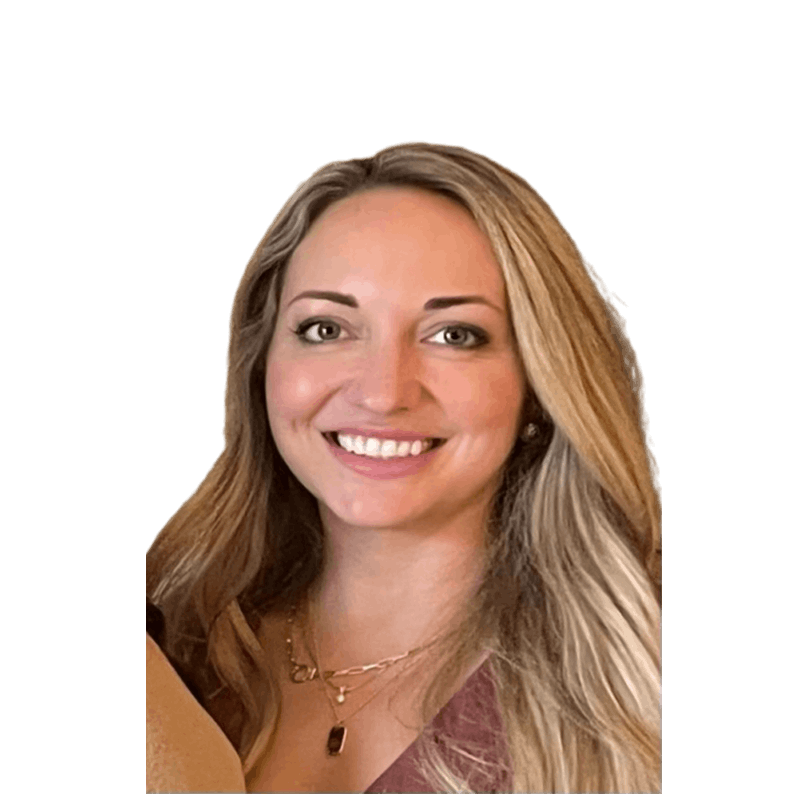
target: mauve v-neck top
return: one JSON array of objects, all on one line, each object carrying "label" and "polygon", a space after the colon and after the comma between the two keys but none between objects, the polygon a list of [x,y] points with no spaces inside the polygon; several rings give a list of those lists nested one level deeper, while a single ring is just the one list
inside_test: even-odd
[{"label": "mauve v-neck top", "polygon": [[[466,681],[461,688],[438,713],[427,729],[437,736],[440,754],[454,772],[468,778],[471,790],[475,792],[512,792],[512,773],[496,691],[491,675],[490,659],[486,659]],[[417,768],[417,739],[366,790],[364,794],[375,794],[415,792],[437,792],[427,782]],[[458,743],[474,756],[491,765],[492,772],[487,775],[470,761],[448,749],[444,737]]]},{"label": "mauve v-neck top", "polygon": [[[490,660],[486,659],[466,681],[460,689],[438,713],[427,729],[435,735],[440,754],[454,772],[468,778],[471,789],[476,792],[506,792],[512,790],[512,773],[496,691],[491,675]],[[363,794],[404,794],[408,792],[435,792],[417,769],[418,752],[416,739],[366,790]],[[158,608],[147,599],[147,630],[159,646],[163,648],[163,616]],[[488,765],[492,771],[487,774],[477,765],[450,750],[445,744],[449,739]],[[201,700],[197,689],[180,670],[176,669],[181,678],[196,698]]]}]

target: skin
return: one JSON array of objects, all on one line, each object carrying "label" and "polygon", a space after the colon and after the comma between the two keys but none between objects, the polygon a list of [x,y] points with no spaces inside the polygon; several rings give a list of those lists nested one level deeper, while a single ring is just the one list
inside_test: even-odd
[{"label": "skin", "polygon": [[235,750],[214,720],[197,702],[183,683],[152,638],[147,633],[146,640],[146,788],[148,792],[182,792],[215,791],[242,792],[246,790],[240,760]]},{"label": "skin", "polygon": [[[400,653],[432,636],[443,614],[471,594],[483,570],[487,509],[517,435],[525,380],[510,326],[504,281],[488,241],[465,210],[447,198],[417,188],[379,188],[335,203],[319,218],[291,257],[267,362],[266,396],[272,436],[286,464],[318,501],[326,542],[325,570],[314,591],[312,624],[324,667],[334,669]],[[448,439],[428,468],[394,480],[372,480],[346,467],[334,457],[321,433],[351,426],[390,428]],[[435,296],[479,295],[493,305],[471,304],[424,312],[424,303]],[[304,290],[328,290],[356,296],[358,309],[314,297],[290,302]],[[308,330],[307,337],[323,342],[307,345],[294,332],[312,317],[327,321]],[[474,348],[475,337],[458,329],[443,330],[462,323],[487,333],[488,343]]]}]

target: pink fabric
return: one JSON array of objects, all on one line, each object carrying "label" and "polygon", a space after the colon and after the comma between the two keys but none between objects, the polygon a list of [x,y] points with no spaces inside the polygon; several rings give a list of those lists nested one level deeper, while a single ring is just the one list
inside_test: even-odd
[{"label": "pink fabric", "polygon": [[[428,728],[438,730],[440,737],[452,738],[464,747],[472,745],[472,754],[490,763],[500,764],[503,768],[495,773],[495,777],[487,777],[470,762],[447,749],[443,741],[439,742],[441,755],[455,773],[470,775],[471,790],[478,792],[499,792],[512,790],[512,776],[495,687],[491,678],[490,664],[487,659],[466,681],[464,685],[439,712]],[[417,741],[415,741],[370,786],[364,794],[381,794],[415,792],[435,792],[417,770]]]}]

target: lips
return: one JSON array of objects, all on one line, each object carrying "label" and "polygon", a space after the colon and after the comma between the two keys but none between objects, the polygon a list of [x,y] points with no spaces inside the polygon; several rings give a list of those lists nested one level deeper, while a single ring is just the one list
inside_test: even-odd
[{"label": "lips", "polygon": [[415,475],[431,466],[439,453],[438,447],[445,443],[446,439],[435,439],[431,447],[416,455],[412,455],[383,458],[356,454],[341,447],[335,440],[336,431],[329,433],[322,433],[330,453],[345,467],[356,475],[372,480],[386,481]]}]

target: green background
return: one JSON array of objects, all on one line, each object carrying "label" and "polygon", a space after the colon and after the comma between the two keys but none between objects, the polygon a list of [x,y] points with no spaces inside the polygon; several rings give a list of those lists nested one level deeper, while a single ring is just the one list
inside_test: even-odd
[{"label": "green background", "polygon": [[806,663],[797,639],[809,618],[791,616],[790,607],[804,598],[806,513],[801,508],[804,431],[808,245],[801,235],[808,225],[804,61],[806,22],[792,4],[520,3],[309,3],[202,3],[21,5],[2,11],[3,135],[3,306],[6,437],[4,463],[7,723],[13,735],[5,779],[57,791],[139,791],[141,776],[141,556],[164,522],[195,487],[220,450],[227,323],[231,300],[243,267],[270,220],[299,182],[328,160],[366,155],[397,141],[422,140],[459,144],[488,155],[528,178],[554,208],[622,306],[646,378],[646,400],[664,494],[665,576],[665,780],[669,791],[763,791],[791,782],[805,715],[797,701]]}]

